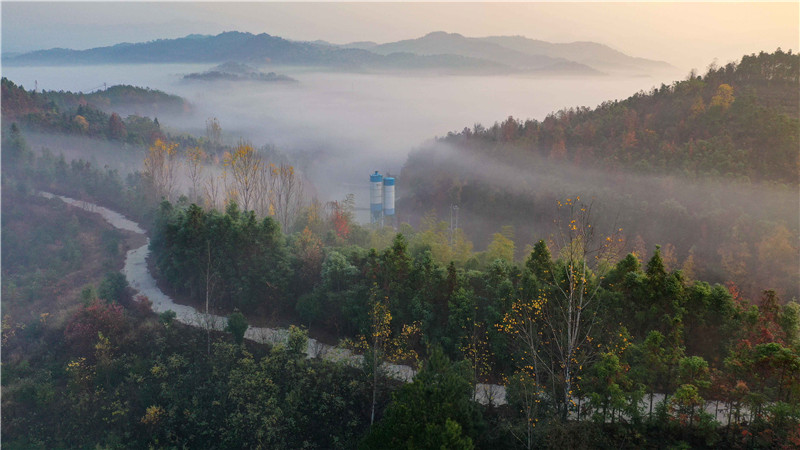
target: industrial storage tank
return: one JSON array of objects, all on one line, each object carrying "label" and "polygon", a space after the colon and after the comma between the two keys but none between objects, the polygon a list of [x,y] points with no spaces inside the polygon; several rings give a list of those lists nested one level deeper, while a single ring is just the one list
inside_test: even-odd
[{"label": "industrial storage tank", "polygon": [[375,173],[370,176],[370,207],[372,222],[376,223],[381,221],[383,213],[383,177],[377,170]]},{"label": "industrial storage tank", "polygon": [[385,216],[393,216],[395,212],[395,179],[392,177],[386,177],[383,181],[383,208]]}]

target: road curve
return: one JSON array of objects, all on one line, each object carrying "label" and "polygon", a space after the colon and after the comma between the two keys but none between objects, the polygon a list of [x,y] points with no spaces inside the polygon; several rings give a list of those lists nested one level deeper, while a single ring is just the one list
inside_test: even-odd
[{"label": "road curve", "polygon": [[[148,269],[147,260],[149,253],[149,237],[145,245],[127,252],[122,272],[126,277],[129,285],[152,302],[152,310],[158,314],[172,309],[176,314],[176,320],[184,324],[204,328],[209,327],[215,330],[224,330],[227,318],[221,316],[203,313],[190,306],[178,304],[158,288],[156,281]],[[38,193],[46,198],[57,198],[73,206],[98,214],[114,227],[139,234],[145,235],[145,231],[136,223],[126,218],[122,214],[96,204],[46,192]],[[320,342],[309,337],[307,349],[308,358],[319,357],[330,361],[346,363],[355,366],[361,366],[363,357],[348,350]],[[245,338],[254,342],[274,344],[285,344],[288,339],[288,330],[283,328],[251,327],[245,331]],[[505,404],[505,386],[478,383],[475,394],[476,400],[483,404],[491,403],[495,405]],[[383,368],[388,375],[401,381],[410,382],[416,373],[412,367],[405,365],[384,363]]]}]

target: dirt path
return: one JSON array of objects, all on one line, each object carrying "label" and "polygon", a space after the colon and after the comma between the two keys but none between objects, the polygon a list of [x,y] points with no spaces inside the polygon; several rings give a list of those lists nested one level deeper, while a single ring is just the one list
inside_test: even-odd
[{"label": "dirt path", "polygon": [[[192,326],[203,328],[209,327],[216,330],[224,330],[227,318],[212,314],[205,314],[190,306],[178,304],[158,288],[156,281],[148,270],[147,259],[149,255],[149,237],[145,245],[127,252],[123,272],[131,286],[151,301],[153,311],[159,313],[171,310],[175,312],[179,322]],[[100,215],[114,227],[145,236],[145,231],[136,223],[127,219],[121,214],[101,206],[63,196],[42,192],[41,195],[47,198],[58,198],[69,204]],[[348,350],[323,343],[309,337],[307,350],[308,358],[320,357],[329,361],[342,362],[355,366],[361,366],[363,357]],[[260,343],[278,344],[288,342],[288,330],[284,328],[248,327],[244,338]],[[476,389],[476,400],[483,404],[501,405],[506,403],[506,391],[504,386],[489,384],[477,384]],[[403,365],[384,363],[383,367],[387,374],[393,378],[410,383],[416,372],[413,368]],[[729,414],[727,404],[720,405],[710,401],[705,404],[705,412],[715,416],[720,423],[727,423]],[[649,395],[641,401],[641,410],[646,414],[650,407]],[[656,394],[653,399],[654,406],[665,399],[663,394]]]}]

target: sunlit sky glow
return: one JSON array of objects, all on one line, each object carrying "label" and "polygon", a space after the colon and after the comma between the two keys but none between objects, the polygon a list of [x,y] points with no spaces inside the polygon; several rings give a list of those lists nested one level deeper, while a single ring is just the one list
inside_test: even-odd
[{"label": "sunlit sky glow", "polygon": [[603,43],[630,55],[666,61],[682,69],[703,68],[716,59],[721,64],[739,59],[742,55],[760,51],[774,51],[777,47],[797,51],[800,40],[800,2],[772,3],[432,3],[265,3],[261,2],[239,3],[184,2],[172,3],[126,2],[10,2],[2,1],[2,48],[5,53],[59,47],[82,49],[119,43],[181,37],[191,33],[214,34],[232,30],[271,34],[294,40],[324,40],[335,43],[370,40],[380,43],[419,37],[431,31],[457,32],[467,36],[518,35],[554,42],[591,41]]}]

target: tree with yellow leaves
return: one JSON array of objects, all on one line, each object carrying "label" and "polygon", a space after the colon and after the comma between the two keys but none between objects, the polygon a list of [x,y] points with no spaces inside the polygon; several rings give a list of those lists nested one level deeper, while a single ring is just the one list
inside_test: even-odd
[{"label": "tree with yellow leaves", "polygon": [[374,424],[375,411],[377,400],[378,383],[380,376],[380,368],[387,344],[391,336],[391,323],[392,317],[388,305],[388,297],[381,296],[376,282],[370,292],[370,300],[371,304],[370,313],[370,336],[369,361],[371,362],[372,382],[372,400],[370,424]]},{"label": "tree with yellow leaves", "polygon": [[603,278],[619,255],[623,242],[620,228],[608,236],[598,233],[592,219],[592,204],[581,203],[578,197],[558,203],[562,218],[556,221],[557,226],[556,243],[560,248],[559,261],[551,272],[552,276],[544,285],[548,293],[542,314],[544,335],[546,345],[537,353],[544,361],[549,360],[553,378],[561,387],[560,395],[553,396],[560,408],[561,419],[566,421],[573,393],[573,386],[579,372],[595,351],[590,344],[593,328],[597,321],[596,311],[597,295]]},{"label": "tree with yellow leaves", "polygon": [[732,105],[735,100],[733,93],[734,91],[732,87],[728,84],[720,84],[717,89],[716,93],[711,99],[710,103],[710,107],[720,107],[724,111],[728,109]]},{"label": "tree with yellow leaves", "polygon": [[[244,211],[248,211],[252,209],[258,186],[258,175],[263,164],[261,157],[250,143],[245,141],[241,141],[232,152],[225,154],[224,161],[224,165],[230,172],[233,179],[232,190],[229,190],[230,197],[237,199]],[[230,195],[233,191],[236,195]]]},{"label": "tree with yellow leaves", "polygon": [[549,251],[543,242],[539,243],[531,257],[534,262],[539,294],[534,298],[521,298],[516,300],[500,325],[500,329],[514,338],[520,350],[517,366],[519,371],[524,371],[540,386],[547,388],[562,420],[566,420],[573,401],[575,383],[585,364],[597,350],[591,343],[593,329],[597,321],[597,298],[602,278],[610,267],[622,244],[621,229],[610,235],[600,235],[595,229],[591,216],[592,205],[581,203],[579,197],[559,203],[560,219],[556,220],[557,232],[553,238],[558,248],[558,261],[550,262]]},{"label": "tree with yellow leaves", "polygon": [[149,147],[149,151],[144,161],[144,173],[146,178],[150,181],[158,196],[171,200],[177,179],[176,174],[179,163],[177,154],[178,144],[164,141],[157,138],[153,145]]}]

